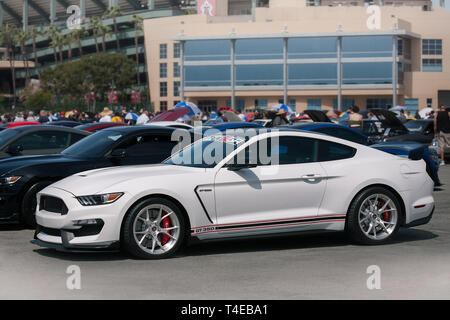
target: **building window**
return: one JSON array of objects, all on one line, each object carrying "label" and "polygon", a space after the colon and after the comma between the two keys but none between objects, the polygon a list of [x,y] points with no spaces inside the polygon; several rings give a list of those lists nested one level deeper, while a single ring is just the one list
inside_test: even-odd
[{"label": "building window", "polygon": [[168,107],[168,102],[166,101],[161,101],[160,104],[160,111],[167,111]]},{"label": "building window", "polygon": [[268,100],[266,99],[255,99],[255,108],[258,109],[267,109],[268,105]]},{"label": "building window", "polygon": [[321,99],[307,99],[307,109],[310,110],[321,110]]},{"label": "building window", "polygon": [[160,82],[160,97],[167,97],[167,82]]},{"label": "building window", "polygon": [[160,59],[166,59],[167,57],[167,44],[160,44]]},{"label": "building window", "polygon": [[185,87],[207,87],[230,86],[231,84],[231,70],[230,66],[224,65],[210,66],[185,66]]},{"label": "building window", "polygon": [[418,99],[414,98],[410,98],[412,99],[404,99],[404,105],[407,109],[409,112],[414,113],[418,110],[419,106],[418,103]]},{"label": "building window", "polygon": [[403,54],[403,39],[398,39],[398,45],[397,49],[398,53],[398,56],[402,56]]},{"label": "building window", "polygon": [[174,62],[173,65],[173,77],[175,77],[176,78],[181,76],[181,72],[179,62]]},{"label": "building window", "polygon": [[174,45],[173,49],[174,49],[173,53],[173,57],[176,58],[180,58],[181,56],[181,44],[179,43],[174,43]]},{"label": "building window", "polygon": [[[239,110],[244,111],[245,109],[245,100],[241,100],[237,99],[235,101],[235,110]],[[229,107],[231,107],[231,101],[229,98],[226,102],[226,106]]]},{"label": "building window", "polygon": [[392,105],[392,98],[370,98],[366,100],[366,105],[367,109],[374,109],[372,108],[381,109],[387,109],[391,107]]},{"label": "building window", "polygon": [[[296,99],[289,99],[288,104],[289,107],[294,111],[296,111]],[[279,104],[284,104],[284,99],[280,99],[278,100]]]},{"label": "building window", "polygon": [[423,39],[422,42],[422,54],[425,55],[442,55],[442,40],[440,39]]},{"label": "building window", "polygon": [[174,84],[173,90],[174,90],[173,94],[175,97],[180,96],[180,81],[175,81]]},{"label": "building window", "polygon": [[160,78],[166,78],[167,76],[167,63],[160,63]]},{"label": "building window", "polygon": [[427,107],[430,107],[431,109],[432,105],[432,98],[427,98],[426,102],[427,100]]},{"label": "building window", "polygon": [[[342,101],[342,110],[345,111],[347,110],[354,105],[354,99],[350,98],[343,98]],[[336,110],[338,109],[338,103],[337,99],[333,99],[333,109]]]},{"label": "building window", "polygon": [[425,72],[442,72],[442,59],[423,59],[422,62],[422,71]]}]

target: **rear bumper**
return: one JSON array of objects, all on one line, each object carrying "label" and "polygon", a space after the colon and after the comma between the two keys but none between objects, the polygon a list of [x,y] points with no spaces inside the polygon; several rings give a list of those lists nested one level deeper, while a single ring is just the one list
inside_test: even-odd
[{"label": "rear bumper", "polygon": [[435,206],[433,206],[433,208],[428,216],[415,220],[414,220],[403,226],[404,227],[408,228],[417,226],[422,225],[429,223],[432,218],[433,215],[435,210]]}]

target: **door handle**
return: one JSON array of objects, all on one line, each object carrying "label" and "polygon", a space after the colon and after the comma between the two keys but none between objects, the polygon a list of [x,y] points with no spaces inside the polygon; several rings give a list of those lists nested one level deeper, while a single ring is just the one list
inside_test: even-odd
[{"label": "door handle", "polygon": [[321,179],[319,178],[323,177],[319,174],[306,174],[308,175],[304,175],[300,178],[304,179],[309,180]]}]

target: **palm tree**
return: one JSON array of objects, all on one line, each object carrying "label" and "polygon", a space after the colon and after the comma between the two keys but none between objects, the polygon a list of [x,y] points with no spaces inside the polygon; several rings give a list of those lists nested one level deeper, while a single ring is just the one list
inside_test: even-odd
[{"label": "palm tree", "polygon": [[9,24],[4,24],[0,29],[0,38],[2,43],[6,46],[8,54],[8,58],[10,66],[12,80],[13,92],[13,105],[16,100],[16,89],[15,68],[14,55],[16,43],[15,40],[18,30],[16,26]]},{"label": "palm tree", "polygon": [[73,34],[74,38],[74,40],[75,38],[78,45],[79,55],[81,58],[83,54],[81,42],[82,38],[88,35],[88,33],[86,29],[83,28],[85,27],[79,27],[81,28],[71,30],[73,31],[70,33]]},{"label": "palm tree", "polygon": [[122,15],[122,12],[121,12],[119,7],[115,6],[113,6],[106,10],[103,16],[105,19],[110,18],[114,19],[113,20],[114,30],[116,41],[117,49],[120,53],[119,33],[118,32],[117,21],[116,19],[117,17]]},{"label": "palm tree", "polygon": [[101,23],[98,27],[97,32],[100,37],[101,35],[102,41],[102,50],[105,54],[106,50],[106,45],[105,38],[111,36],[111,28],[108,26],[104,25]]},{"label": "palm tree", "polygon": [[71,61],[72,61],[72,45],[75,41],[76,39],[73,34],[74,33],[67,33],[63,38],[64,46],[65,44],[68,48],[68,60]]},{"label": "palm tree", "polygon": [[58,62],[57,56],[57,52],[56,48],[58,47],[56,39],[56,35],[59,33],[59,29],[54,25],[52,23],[45,31],[45,35],[49,37],[51,41],[50,44],[50,45],[53,49],[55,64],[59,63]]},{"label": "palm tree", "polygon": [[29,40],[30,40],[31,37],[28,31],[24,31],[20,30],[22,31],[18,31],[16,35],[15,42],[19,44],[23,63],[26,73],[26,79],[25,83],[28,84],[30,76],[29,71],[29,66],[25,43]]},{"label": "palm tree", "polygon": [[134,27],[135,35],[134,39],[135,43],[136,61],[136,72],[137,82],[138,88],[140,88],[140,84],[139,63],[139,53],[138,38],[143,28],[143,19],[141,16],[137,15],[133,15],[132,20]]},{"label": "palm tree", "polygon": [[58,48],[60,60],[60,63],[63,63],[63,46],[65,45],[66,41],[66,40],[63,34],[59,32],[55,35],[55,41]]},{"label": "palm tree", "polygon": [[41,35],[41,32],[39,28],[35,27],[33,27],[29,32],[32,40],[32,44],[34,60],[35,64],[35,69],[38,75],[38,78],[40,78],[40,75],[38,67],[38,62],[36,46],[36,38]]},{"label": "palm tree", "polygon": [[99,53],[99,48],[97,39],[98,29],[99,25],[100,27],[101,22],[100,18],[94,16],[89,19],[88,26],[92,29],[96,47],[96,52]]}]

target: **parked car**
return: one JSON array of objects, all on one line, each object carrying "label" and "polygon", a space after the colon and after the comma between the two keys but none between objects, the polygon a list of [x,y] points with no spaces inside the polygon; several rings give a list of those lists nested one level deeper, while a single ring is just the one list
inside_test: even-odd
[{"label": "parked car", "polygon": [[153,121],[145,124],[145,125],[149,125],[154,126],[152,125],[160,126],[176,128],[180,129],[184,129],[188,130],[193,128],[194,127],[190,125],[185,123],[173,121]]},{"label": "parked car", "polygon": [[[172,128],[139,126],[135,127],[123,126],[103,130],[91,135],[68,148],[59,154],[39,156],[18,157],[0,161],[0,220],[19,220],[31,228],[35,224],[34,215],[36,207],[36,193],[56,181],[75,173],[91,169],[113,166],[158,163],[169,157],[173,148],[177,142],[171,141]],[[85,135],[89,135],[86,131],[81,131]]]},{"label": "parked car", "polygon": [[[155,166],[130,166],[81,172],[59,181],[38,193],[37,227],[34,242],[40,246],[65,250],[122,248],[136,257],[146,259],[166,258],[175,254],[180,247],[191,239],[206,240],[283,234],[302,231],[346,231],[353,241],[364,244],[382,244],[392,238],[400,228],[428,223],[434,210],[433,182],[427,174],[424,162],[402,158],[356,143],[326,135],[298,130],[273,130],[250,137],[230,133],[207,136],[174,155],[163,164]],[[224,150],[215,154],[213,161],[206,157],[213,150]],[[196,154],[204,155],[200,161],[191,156]],[[263,154],[270,156],[268,160]]]},{"label": "parked car", "polygon": [[7,123],[0,125],[0,131],[2,131],[6,129],[20,126],[31,125],[40,125],[40,123],[38,122],[25,121],[21,122],[13,122]]},{"label": "parked car", "polygon": [[370,146],[392,154],[409,157],[414,159],[418,157],[423,159],[427,165],[427,171],[437,186],[441,185],[438,173],[439,166],[436,151],[424,147],[423,144],[411,142],[402,144],[395,142],[380,142],[376,143],[373,138],[364,134],[361,131],[339,124],[332,123],[323,112],[316,110],[308,110],[304,111],[315,121],[319,121],[322,120],[324,122],[304,123],[300,123],[290,126],[290,127],[298,129],[319,132],[358,143]]},{"label": "parked car", "polygon": [[94,133],[101,130],[108,128],[120,126],[124,126],[126,125],[125,123],[115,122],[103,122],[99,123],[91,123],[79,125],[74,127],[76,129],[82,130]]},{"label": "parked car", "polygon": [[2,159],[24,155],[34,155],[58,153],[90,134],[87,132],[65,127],[51,126],[41,125],[37,126],[33,125],[26,125],[24,126],[16,126],[0,132],[0,159]]},{"label": "parked car", "polygon": [[64,120],[57,120],[59,121],[54,121],[46,122],[45,125],[61,126],[68,127],[72,128],[80,125],[81,123],[76,121]]}]

